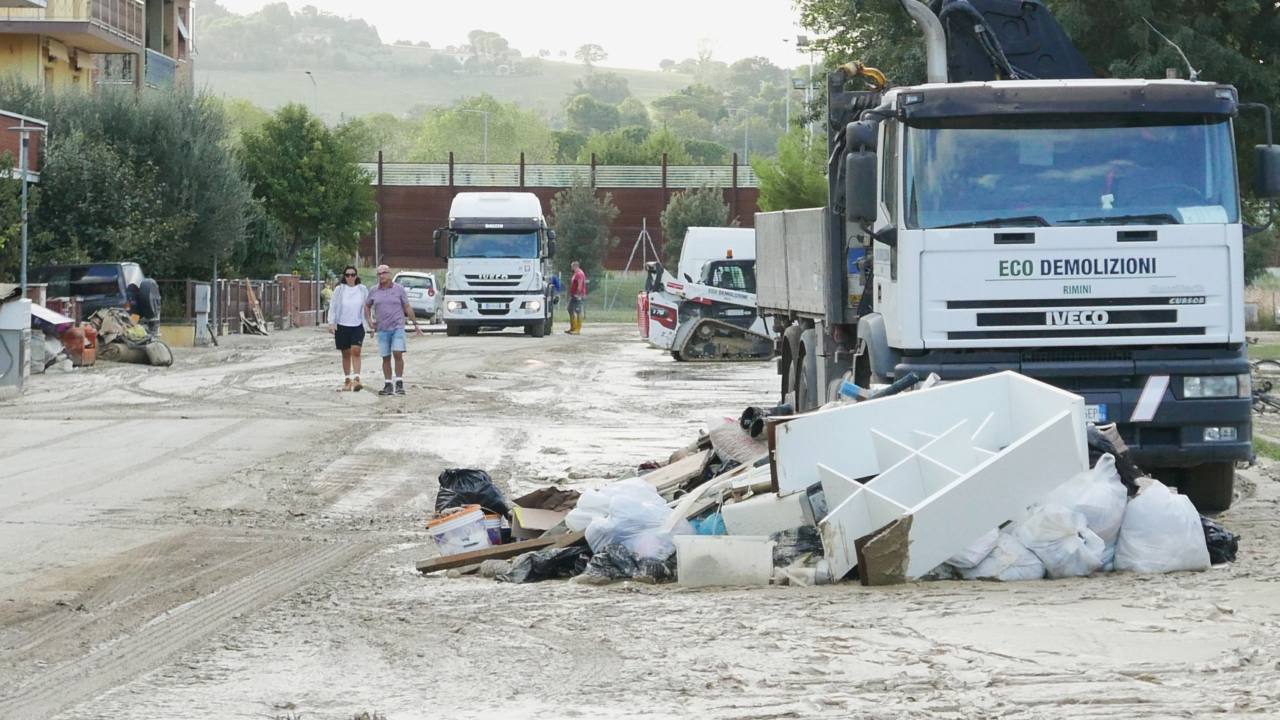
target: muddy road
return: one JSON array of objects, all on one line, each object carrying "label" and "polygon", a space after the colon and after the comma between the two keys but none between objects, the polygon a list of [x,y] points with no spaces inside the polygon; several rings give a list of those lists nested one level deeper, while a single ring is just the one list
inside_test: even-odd
[{"label": "muddy road", "polygon": [[[577,717],[638,718],[923,717],[1280,717],[1280,486],[1266,466],[1242,475],[1243,498],[1220,520],[1244,537],[1239,563],[1205,573],[1146,578],[1122,575],[1016,584],[946,582],[874,590],[854,586],[704,591],[626,583],[600,588],[554,582],[514,587],[474,578],[421,577],[412,566],[435,552],[422,529],[443,467],[481,466],[514,494],[546,484],[592,485],[630,472],[641,461],[664,457],[713,419],[774,398],[777,384],[770,364],[683,365],[636,342],[630,326],[590,327],[583,337],[410,338],[406,398],[334,392],[341,380],[328,334],[300,329],[265,338],[232,338],[219,349],[182,351],[168,370],[104,364],[87,371],[34,378],[25,397],[0,407],[0,718],[353,718]],[[363,378],[376,387],[380,371],[371,361]]]}]

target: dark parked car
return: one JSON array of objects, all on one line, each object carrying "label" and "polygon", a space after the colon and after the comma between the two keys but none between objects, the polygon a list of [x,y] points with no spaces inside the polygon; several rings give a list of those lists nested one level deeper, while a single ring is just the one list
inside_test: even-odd
[{"label": "dark parked car", "polygon": [[100,309],[110,307],[124,308],[140,317],[144,325],[154,332],[160,321],[161,299],[158,283],[145,276],[140,266],[133,262],[45,266],[31,272],[31,282],[48,284],[47,297],[76,297],[80,321],[84,320]]}]

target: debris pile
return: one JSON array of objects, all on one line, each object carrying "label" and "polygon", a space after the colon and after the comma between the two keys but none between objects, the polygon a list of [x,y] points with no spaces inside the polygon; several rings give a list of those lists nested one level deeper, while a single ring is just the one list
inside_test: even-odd
[{"label": "debris pile", "polygon": [[[663,464],[647,463],[640,475],[580,494],[549,487],[508,503],[483,471],[455,469],[440,474],[441,493],[432,527],[467,525],[474,546],[462,547],[443,535],[436,540],[441,556],[418,563],[420,572],[477,573],[513,584],[559,578],[590,584],[626,580],[679,583],[687,586],[814,585],[853,579],[872,586],[924,579],[982,579],[1006,581],[1075,577],[1113,570],[1146,573],[1198,570],[1234,560],[1239,538],[1195,510],[1189,499],[1141,473],[1114,427],[1087,423],[1081,398],[1012,372],[954,383],[928,383],[928,387],[796,416],[785,406],[748,408],[740,418],[719,423]],[[484,513],[504,527],[492,542],[481,529]]]},{"label": "debris pile", "polygon": [[103,308],[89,317],[89,322],[96,331],[99,345],[98,356],[104,361],[141,364],[167,367],[173,364],[172,350],[162,340],[134,321],[127,311],[117,308]]}]

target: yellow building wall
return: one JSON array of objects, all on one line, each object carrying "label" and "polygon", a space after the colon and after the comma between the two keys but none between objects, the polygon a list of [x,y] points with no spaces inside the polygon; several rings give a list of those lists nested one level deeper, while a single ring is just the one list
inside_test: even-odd
[{"label": "yellow building wall", "polygon": [[0,38],[0,74],[17,76],[27,82],[48,90],[63,90],[75,88],[89,91],[92,80],[91,56],[87,53],[80,53],[80,68],[77,72],[71,63],[76,51],[55,39],[37,35],[2,34]]}]

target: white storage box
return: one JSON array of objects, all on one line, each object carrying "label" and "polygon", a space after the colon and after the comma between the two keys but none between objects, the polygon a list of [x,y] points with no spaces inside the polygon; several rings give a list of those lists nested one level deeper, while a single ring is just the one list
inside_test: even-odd
[{"label": "white storage box", "polygon": [[479,505],[469,505],[456,513],[430,521],[427,525],[428,532],[442,555],[453,555],[483,549],[492,545],[485,525],[484,514]]},{"label": "white storage box", "polygon": [[739,586],[768,585],[773,573],[773,548],[775,543],[767,537],[731,536],[675,535],[674,542],[676,547],[678,584],[685,586]]}]

